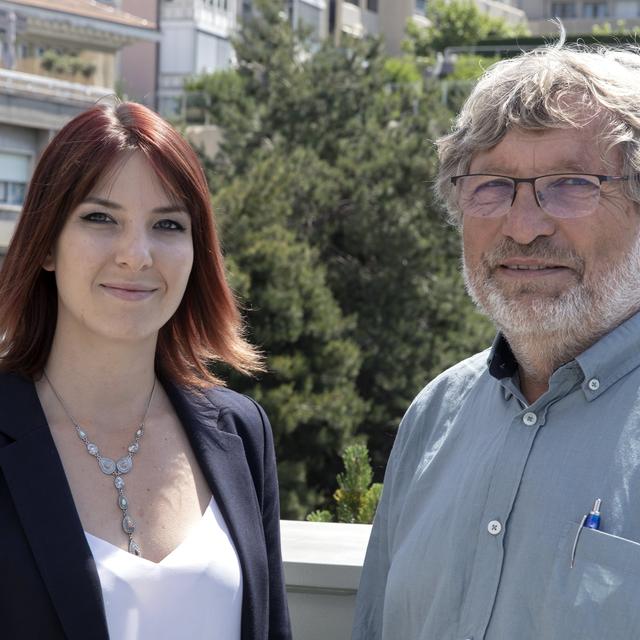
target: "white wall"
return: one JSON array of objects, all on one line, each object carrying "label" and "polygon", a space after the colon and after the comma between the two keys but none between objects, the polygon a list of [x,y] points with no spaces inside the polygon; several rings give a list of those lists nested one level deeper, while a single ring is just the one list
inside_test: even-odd
[{"label": "white wall", "polygon": [[350,640],[357,589],[371,529],[371,525],[316,523],[281,520],[282,550],[288,601],[294,640]]}]

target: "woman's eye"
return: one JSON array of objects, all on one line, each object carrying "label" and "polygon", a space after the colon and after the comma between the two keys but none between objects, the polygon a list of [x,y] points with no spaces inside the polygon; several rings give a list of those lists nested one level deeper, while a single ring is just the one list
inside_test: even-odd
[{"label": "woman's eye", "polygon": [[169,231],[173,230],[180,231],[184,231],[185,227],[179,223],[173,220],[168,219],[164,219],[159,221],[155,224],[155,227],[160,229]]},{"label": "woman's eye", "polygon": [[111,218],[106,213],[100,212],[90,212],[80,217],[84,220],[91,222],[104,223],[111,222]]}]

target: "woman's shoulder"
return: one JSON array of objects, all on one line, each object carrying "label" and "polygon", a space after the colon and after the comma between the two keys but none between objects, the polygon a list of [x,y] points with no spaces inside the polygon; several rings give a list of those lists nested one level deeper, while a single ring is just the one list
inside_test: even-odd
[{"label": "woman's shoulder", "polygon": [[222,386],[211,386],[202,390],[203,395],[218,411],[218,426],[221,430],[244,436],[250,434],[261,435],[271,428],[264,409],[251,397]]}]

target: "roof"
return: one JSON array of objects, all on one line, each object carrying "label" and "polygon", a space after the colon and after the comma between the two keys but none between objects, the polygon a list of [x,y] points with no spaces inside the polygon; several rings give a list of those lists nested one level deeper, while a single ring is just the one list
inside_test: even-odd
[{"label": "roof", "polygon": [[13,5],[17,11],[21,7],[28,9],[42,10],[53,13],[63,13],[86,18],[104,21],[130,27],[155,30],[158,26],[153,22],[146,19],[123,11],[110,5],[93,0],[10,0],[0,4],[5,5]]}]

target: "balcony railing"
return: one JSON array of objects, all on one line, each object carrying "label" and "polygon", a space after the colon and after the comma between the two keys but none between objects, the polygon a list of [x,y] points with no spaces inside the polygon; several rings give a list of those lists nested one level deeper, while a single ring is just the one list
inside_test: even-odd
[{"label": "balcony railing", "polygon": [[113,89],[105,87],[86,85],[23,72],[0,68],[0,94],[18,94],[43,99],[76,103],[88,106],[107,96],[114,95]]}]

